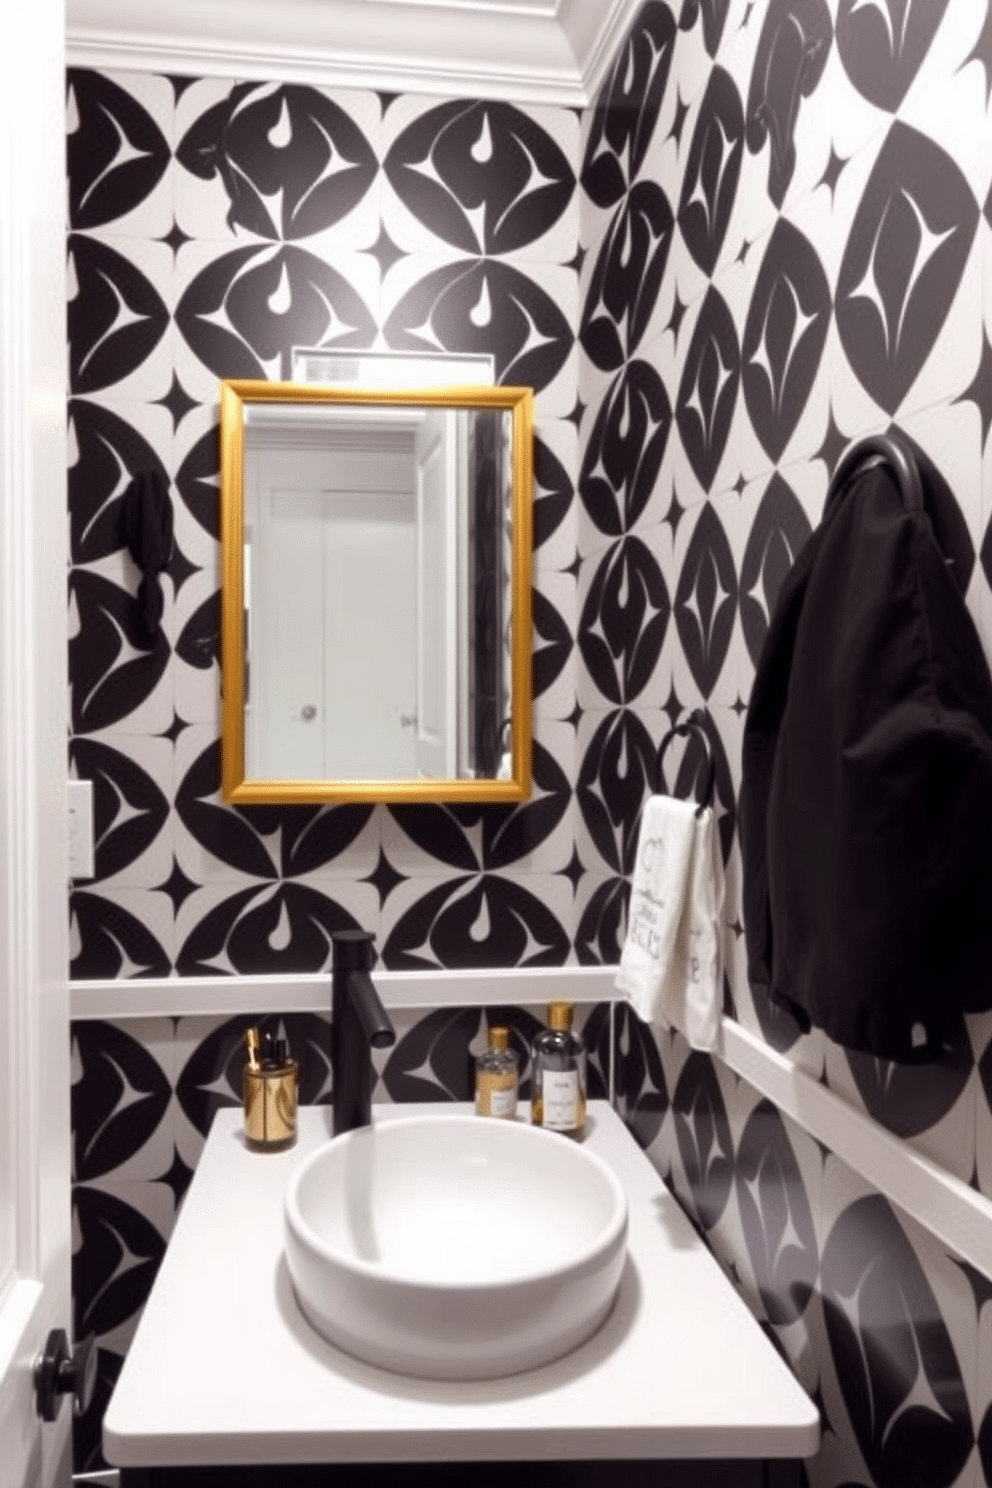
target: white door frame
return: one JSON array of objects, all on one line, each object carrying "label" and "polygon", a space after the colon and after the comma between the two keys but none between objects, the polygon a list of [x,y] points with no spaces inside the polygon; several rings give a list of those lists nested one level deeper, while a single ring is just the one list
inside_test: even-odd
[{"label": "white door frame", "polygon": [[67,725],[66,670],[65,155],[64,7],[60,0],[5,7],[0,67],[0,1009],[7,1021],[0,1061],[0,1171],[7,1179],[0,1201],[0,1477],[2,1488],[68,1481],[71,1408],[64,1405],[55,1424],[41,1428],[34,1406],[33,1365],[50,1327],[71,1329],[70,1294],[68,959],[65,790]]}]

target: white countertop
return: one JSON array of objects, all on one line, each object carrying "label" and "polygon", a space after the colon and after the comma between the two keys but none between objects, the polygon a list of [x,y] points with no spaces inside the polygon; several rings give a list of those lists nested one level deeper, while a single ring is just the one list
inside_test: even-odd
[{"label": "white countertop", "polygon": [[[586,1140],[624,1182],[629,1204],[628,1259],[615,1307],[598,1334],[570,1355],[538,1370],[500,1380],[470,1383],[423,1381],[372,1368],[339,1351],[313,1331],[297,1308],[282,1253],[284,1191],[292,1169],[331,1135],[328,1108],[301,1109],[298,1144],[287,1153],[256,1155],[244,1146],[239,1109],[219,1111],[104,1420],[104,1449],[109,1462],[122,1467],[306,1462],[515,1460],[707,1457],[804,1457],[819,1450],[819,1414],[696,1234],[651,1164],[606,1102],[590,1102]],[[376,1106],[375,1122],[403,1118],[410,1106]],[[422,1104],[415,1114],[456,1114],[471,1106]]]}]

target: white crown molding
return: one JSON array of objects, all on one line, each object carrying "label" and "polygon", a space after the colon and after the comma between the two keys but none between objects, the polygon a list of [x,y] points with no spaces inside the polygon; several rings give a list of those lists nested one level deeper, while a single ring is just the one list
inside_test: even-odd
[{"label": "white crown molding", "polygon": [[589,102],[641,0],[408,0],[244,0],[130,0],[67,0],[67,57],[70,66],[267,81],[273,79],[321,85],[583,107]]},{"label": "white crown molding", "polygon": [[580,62],[583,90],[587,105],[592,103],[644,0],[612,0],[611,5],[572,3],[562,11],[562,26],[570,40],[573,52]]}]

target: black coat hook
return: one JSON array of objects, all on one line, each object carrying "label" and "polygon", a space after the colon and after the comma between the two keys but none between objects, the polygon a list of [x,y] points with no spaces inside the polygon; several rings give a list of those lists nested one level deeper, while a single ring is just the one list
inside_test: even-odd
[{"label": "black coat hook", "polygon": [[853,487],[854,479],[869,462],[886,464],[895,477],[903,504],[908,512],[922,512],[924,508],[922,480],[916,459],[912,451],[895,431],[885,434],[868,436],[851,447],[839,462],[830,485],[825,506],[825,513],[840,503]]},{"label": "black coat hook", "polygon": [[661,794],[663,786],[662,766],[665,753],[674,738],[695,736],[702,742],[707,760],[706,771],[703,789],[698,802],[696,814],[697,818],[701,817],[703,810],[712,804],[715,780],[715,762],[714,755],[705,726],[705,711],[700,708],[694,710],[683,722],[671,728],[661,741],[656,760],[656,788]]}]

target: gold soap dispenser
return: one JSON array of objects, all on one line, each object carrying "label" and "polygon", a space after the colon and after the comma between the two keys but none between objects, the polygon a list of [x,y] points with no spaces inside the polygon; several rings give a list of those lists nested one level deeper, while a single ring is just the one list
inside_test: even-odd
[{"label": "gold soap dispenser", "polygon": [[285,1150],[295,1144],[297,1132],[299,1069],[297,1061],[287,1056],[285,1044],[281,1039],[272,1042],[266,1033],[264,1042],[256,1027],[247,1029],[244,1039],[247,1055],[242,1077],[245,1141],[251,1151],[274,1152]]},{"label": "gold soap dispenser", "polygon": [[519,1077],[519,1062],[517,1053],[509,1047],[509,1028],[492,1025],[489,1029],[489,1046],[476,1060],[475,1107],[477,1115],[507,1119],[516,1118]]},{"label": "gold soap dispenser", "polygon": [[583,1136],[586,1118],[587,1061],[584,1040],[572,1027],[574,1008],[569,1002],[551,1002],[547,1010],[548,1027],[537,1036],[532,1047],[531,1074],[532,1087],[531,1112],[532,1124],[565,1134],[576,1141]]}]

